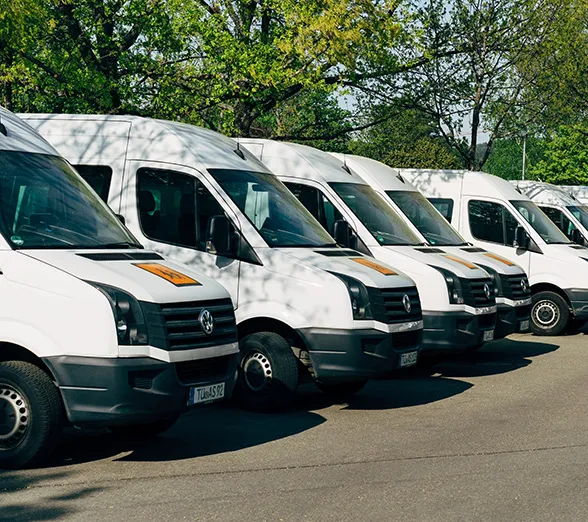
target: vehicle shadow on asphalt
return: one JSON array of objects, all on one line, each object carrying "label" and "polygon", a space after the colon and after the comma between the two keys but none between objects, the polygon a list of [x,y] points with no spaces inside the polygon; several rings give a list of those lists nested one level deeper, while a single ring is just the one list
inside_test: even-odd
[{"label": "vehicle shadow on asphalt", "polygon": [[38,475],[26,471],[19,471],[13,472],[0,470],[0,521],[23,522],[58,520],[73,514],[77,511],[69,500],[76,499],[102,491],[102,488],[90,487],[81,487],[70,491],[65,495],[60,495],[49,497],[44,496],[42,501],[30,504],[16,503],[9,503],[14,492],[25,489],[42,487],[43,482],[58,482],[65,479],[70,473],[66,472],[57,472]]},{"label": "vehicle shadow on asphalt", "polygon": [[145,440],[117,436],[105,430],[100,431],[82,430],[67,430],[63,441],[47,466],[56,467],[111,458],[122,461],[143,461],[148,462],[181,460],[236,451],[289,437],[311,429],[325,422],[325,418],[316,413],[307,411],[294,411],[272,414],[253,413],[238,409],[230,404],[200,408],[182,416],[171,429],[157,437]]},{"label": "vehicle shadow on asphalt", "polygon": [[430,370],[446,377],[479,377],[489,375],[494,375],[514,371],[532,364],[532,359],[555,351],[560,348],[558,344],[532,341],[530,336],[529,340],[505,339],[487,344],[483,348],[476,352],[451,359],[435,366]]}]

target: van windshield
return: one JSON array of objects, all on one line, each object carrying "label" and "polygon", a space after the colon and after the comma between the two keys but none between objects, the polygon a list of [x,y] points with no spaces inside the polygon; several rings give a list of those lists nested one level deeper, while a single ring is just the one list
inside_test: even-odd
[{"label": "van windshield", "polygon": [[585,206],[567,206],[568,210],[572,213],[572,215],[578,219],[587,230],[588,228],[588,208]]},{"label": "van windshield", "polygon": [[420,192],[406,191],[387,191],[386,193],[396,204],[400,209],[431,245],[440,246],[462,246],[467,244],[464,240],[439,213],[431,203]]},{"label": "van windshield", "polygon": [[142,248],[137,241],[122,225],[108,208],[83,181],[75,171],[61,158],[47,155],[10,151],[0,151],[0,232],[13,247],[19,249],[58,249]]},{"label": "van windshield", "polygon": [[270,247],[336,247],[335,241],[312,215],[281,182],[271,174],[237,170],[221,169],[208,169],[210,173],[237,206],[246,216]]},{"label": "van windshield", "polygon": [[368,185],[338,182],[329,184],[375,238],[380,245],[424,245],[422,241],[382,198]]},{"label": "van windshield", "polygon": [[533,228],[547,244],[566,244],[571,242],[556,225],[531,201],[519,201],[515,200],[510,202],[518,212]]}]

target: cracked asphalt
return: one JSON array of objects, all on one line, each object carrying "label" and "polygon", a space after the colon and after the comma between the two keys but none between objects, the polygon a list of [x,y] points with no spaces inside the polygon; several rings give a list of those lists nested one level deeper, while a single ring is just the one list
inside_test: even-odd
[{"label": "cracked asphalt", "polygon": [[564,337],[546,338],[519,336],[489,344],[477,354],[438,365],[431,374],[419,371],[395,380],[372,382],[349,403],[333,404],[311,386],[303,391],[293,412],[271,415],[247,413],[226,406],[196,410],[183,417],[170,431],[150,442],[128,442],[102,432],[69,431],[49,465],[42,469],[0,472],[0,519],[14,522],[57,520],[92,522],[108,520],[141,521],[376,521],[389,520],[416,521],[564,521],[588,520],[588,337],[582,333]]}]

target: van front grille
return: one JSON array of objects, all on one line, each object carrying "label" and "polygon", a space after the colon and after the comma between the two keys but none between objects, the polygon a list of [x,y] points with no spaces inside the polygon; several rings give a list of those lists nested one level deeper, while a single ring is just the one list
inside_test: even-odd
[{"label": "van front grille", "polygon": [[503,288],[504,297],[517,300],[527,299],[531,297],[531,292],[527,276],[521,275],[501,275],[502,286]]},{"label": "van front grille", "polygon": [[[475,307],[491,306],[495,305],[495,301],[494,286],[492,280],[489,278],[484,278],[482,279],[460,279],[463,291],[465,304]],[[486,292],[486,284],[489,291],[489,298]]]},{"label": "van front grille", "polygon": [[[392,288],[386,289],[368,288],[372,312],[375,320],[389,324],[417,321],[422,320],[422,313],[420,299],[416,287],[408,287],[404,288]],[[408,312],[405,306],[406,296],[410,307]]]},{"label": "van front grille", "polygon": [[[180,350],[188,350],[232,343],[237,341],[236,324],[233,305],[230,299],[220,299],[216,300],[167,304],[161,305],[161,313],[168,343],[168,349],[173,351]],[[210,334],[205,333],[199,318],[204,309],[211,313],[213,321],[213,328]]]}]

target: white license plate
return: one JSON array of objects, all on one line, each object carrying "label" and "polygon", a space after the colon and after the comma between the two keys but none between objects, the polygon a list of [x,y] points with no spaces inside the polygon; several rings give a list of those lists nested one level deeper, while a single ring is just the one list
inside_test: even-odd
[{"label": "white license plate", "polygon": [[412,351],[414,352],[409,352],[401,354],[400,362],[400,366],[401,368],[416,365],[418,356],[418,352],[416,351]]},{"label": "white license plate", "polygon": [[490,341],[494,339],[494,330],[488,330],[490,331],[485,331],[483,334],[483,341],[485,342]]},{"label": "white license plate", "polygon": [[525,332],[529,331],[530,327],[530,321],[528,320],[524,320],[520,322],[519,329],[520,332]]},{"label": "white license plate", "polygon": [[188,399],[188,406],[216,401],[224,398],[225,392],[225,383],[221,383],[199,387],[191,387]]}]

